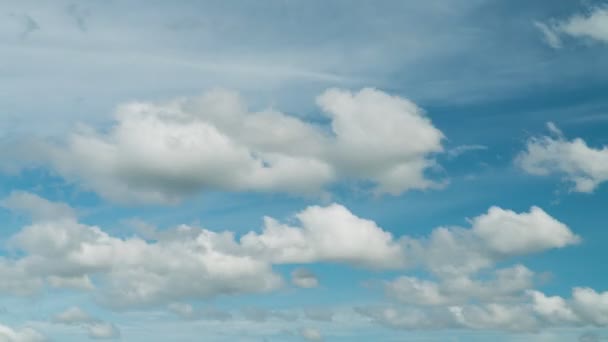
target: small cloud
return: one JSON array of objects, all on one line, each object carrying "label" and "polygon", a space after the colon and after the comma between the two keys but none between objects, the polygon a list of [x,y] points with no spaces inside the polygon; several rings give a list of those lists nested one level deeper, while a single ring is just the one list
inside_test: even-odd
[{"label": "small cloud", "polygon": [[460,145],[448,150],[447,153],[449,159],[453,159],[459,157],[459,156],[468,152],[486,150],[489,148],[487,146],[475,144],[476,145]]},{"label": "small cloud", "polygon": [[300,268],[293,271],[291,275],[292,277],[292,283],[297,286],[303,288],[316,288],[319,284],[318,279],[315,274],[306,269]]}]

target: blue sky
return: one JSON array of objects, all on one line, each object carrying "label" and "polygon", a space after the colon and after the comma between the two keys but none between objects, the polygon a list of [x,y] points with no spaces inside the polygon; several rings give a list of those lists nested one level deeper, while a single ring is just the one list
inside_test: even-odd
[{"label": "blue sky", "polygon": [[383,1],[54,1],[6,1],[0,4],[0,238],[0,342],[91,340],[165,341],[601,341],[608,338],[608,278],[605,271],[607,233],[604,226],[608,176],[608,4],[604,1],[518,1],[478,0]]}]

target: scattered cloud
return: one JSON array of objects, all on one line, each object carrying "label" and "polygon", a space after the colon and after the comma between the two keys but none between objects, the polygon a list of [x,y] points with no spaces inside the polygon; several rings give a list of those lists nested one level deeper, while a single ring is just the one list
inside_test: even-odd
[{"label": "scattered cloud", "polygon": [[[51,202],[32,194],[14,193],[1,203],[10,208],[31,211],[33,221],[9,239],[10,245],[20,252],[21,257],[0,259],[0,272],[5,275],[0,282],[0,290],[25,295],[37,292],[48,282],[55,286],[70,282],[95,276],[97,285],[93,293],[111,308],[122,309],[178,303],[183,300],[212,297],[224,294],[255,293],[276,290],[282,286],[284,280],[272,270],[274,264],[303,264],[317,262],[331,262],[376,269],[395,269],[419,265],[445,281],[439,284],[403,277],[387,287],[396,298],[421,304],[456,303],[471,297],[506,297],[525,288],[533,275],[523,265],[496,271],[494,280],[478,282],[471,275],[510,257],[576,244],[580,239],[566,226],[535,206],[528,213],[517,213],[496,207],[490,208],[487,213],[471,219],[471,229],[437,227],[428,238],[394,237],[371,221],[358,217],[341,205],[311,206],[294,215],[298,225],[287,225],[269,217],[265,217],[262,231],[243,234],[238,240],[231,231],[216,232],[186,225],[181,225],[156,235],[156,240],[149,241],[136,237],[120,238],[106,233],[101,228],[78,223],[74,212],[63,205]],[[294,282],[300,286],[317,286],[317,277],[301,269],[293,273]],[[170,304],[169,309],[183,318],[197,318],[202,314],[185,304]],[[58,208],[54,218],[48,208]]]},{"label": "scattered cloud", "polygon": [[591,193],[602,183],[608,180],[608,147],[604,146],[597,148],[590,147],[583,139],[579,138],[568,140],[562,135],[560,130],[556,135],[556,127],[550,124],[549,128],[552,132],[553,136],[544,136],[531,138],[527,143],[526,149],[517,156],[515,163],[526,172],[535,175],[544,176],[555,174],[564,176],[567,181],[573,183],[572,191],[586,193]]}]

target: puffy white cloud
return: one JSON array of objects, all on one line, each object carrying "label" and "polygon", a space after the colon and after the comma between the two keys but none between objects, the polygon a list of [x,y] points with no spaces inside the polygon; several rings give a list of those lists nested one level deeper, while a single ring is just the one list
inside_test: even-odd
[{"label": "puffy white cloud", "polygon": [[532,253],[554,248],[559,248],[579,242],[580,238],[573,234],[567,226],[549,215],[540,208],[532,207],[528,213],[519,213],[509,210],[505,210],[498,207],[491,207],[486,214],[477,217],[472,220],[472,233],[479,238],[491,252],[503,255],[519,255]]},{"label": "puffy white cloud", "polygon": [[543,293],[535,290],[531,290],[527,293],[532,297],[533,309],[539,316],[554,324],[578,322],[578,318],[569,305],[562,297],[556,296],[547,296]]},{"label": "puffy white cloud", "polygon": [[356,93],[352,93],[337,89],[330,89],[317,98],[317,102],[324,112],[331,120],[332,129],[335,135],[335,147],[329,150],[332,155],[331,159],[344,174],[375,181],[379,192],[397,194],[410,189],[423,189],[436,185],[425,178],[423,172],[435,163],[426,156],[431,153],[444,151],[441,144],[443,135],[414,103],[406,99],[388,95],[382,92],[368,88]]},{"label": "puffy white cloud", "polygon": [[[407,277],[400,278],[390,286],[393,295],[405,302],[429,305],[466,302],[468,298],[503,298],[528,287],[532,273],[522,265],[497,271],[494,279],[482,282],[475,280],[473,274],[509,257],[569,245],[580,240],[568,227],[534,206],[528,213],[518,213],[493,207],[487,213],[470,220],[472,228],[436,228],[428,238],[415,239],[405,236],[397,239],[370,220],[358,217],[341,205],[332,204],[327,206],[311,206],[294,215],[296,220],[287,225],[267,216],[261,232],[251,231],[237,239],[231,231],[217,232],[185,225],[160,232],[154,231],[145,240],[136,236],[124,238],[110,235],[99,227],[83,224],[77,221],[75,215],[58,215],[54,220],[48,215],[35,220],[9,239],[10,244],[23,255],[17,259],[0,259],[0,289],[5,292],[26,295],[34,293],[45,285],[86,289],[114,308],[125,308],[167,304],[189,299],[210,297],[225,294],[265,292],[279,288],[284,280],[272,270],[274,264],[326,262],[342,263],[374,269],[395,269],[416,265],[424,267],[442,280],[437,284]],[[291,277],[296,286],[310,287],[319,285],[314,275],[298,270]],[[30,200],[50,206],[54,204],[29,194]],[[96,279],[94,287],[90,279],[93,275]],[[183,317],[183,312],[172,309]]]},{"label": "puffy white cloud", "polygon": [[443,135],[417,106],[408,100],[368,88],[355,93],[337,89],[326,90],[316,101],[330,121],[331,130],[273,110],[250,112],[237,93],[221,90],[210,91],[198,97],[177,99],[163,103],[132,103],[121,106],[116,112],[114,125],[105,133],[84,127],[73,133],[62,143],[46,143],[36,157],[47,162],[62,176],[74,180],[110,199],[123,202],[172,202],[205,189],[216,189],[232,191],[276,191],[308,195],[319,195],[326,185],[341,178],[374,182],[377,192],[397,194],[410,189],[423,189],[438,185],[425,177],[425,171],[434,164],[432,153],[441,152]]},{"label": "puffy white cloud", "polygon": [[307,288],[313,288],[319,285],[318,277],[317,279],[316,275],[309,270],[301,268],[298,268],[291,273],[292,279],[292,283],[298,287]]},{"label": "puffy white cloud", "polygon": [[4,325],[0,324],[0,341],[7,342],[42,342],[47,340],[44,336],[35,330],[27,327],[17,329]]},{"label": "puffy white cloud", "polygon": [[241,245],[252,254],[266,257],[274,263],[306,263],[323,261],[348,263],[371,268],[387,268],[403,266],[404,259],[401,246],[397,243],[389,232],[383,230],[372,221],[360,218],[351,213],[347,208],[337,204],[333,204],[325,207],[311,206],[295,215],[301,226],[297,227],[282,224],[272,218],[266,217],[262,233],[251,232],[241,237]]},{"label": "puffy white cloud", "polygon": [[[4,263],[7,275],[22,275],[23,283],[28,284],[27,279],[40,281],[45,277],[50,277],[57,286],[57,279],[81,279],[93,274],[101,274],[103,299],[109,304],[118,307],[136,305],[145,305],[193,297],[202,297],[224,294],[273,290],[281,285],[281,278],[273,272],[270,263],[241,254],[231,232],[219,233],[187,226],[179,226],[166,239],[150,242],[134,237],[125,239],[111,236],[98,227],[81,224],[74,219],[61,218],[54,221],[35,221],[11,238],[11,244],[25,253],[25,257]],[[6,280],[0,281],[1,286],[18,291],[20,283],[14,283],[21,278],[8,277],[11,281],[5,285]]]},{"label": "puffy white cloud", "polygon": [[602,183],[608,180],[608,147],[595,148],[591,147],[582,139],[566,140],[560,133],[553,136],[546,136],[533,138],[528,141],[526,150],[520,153],[516,159],[516,164],[528,173],[543,176],[553,174],[563,175],[566,179],[574,184],[573,191],[588,193],[593,191]]},{"label": "puffy white cloud", "polygon": [[576,14],[566,20],[560,21],[553,21],[550,23],[535,22],[535,26],[541,31],[547,44],[554,48],[561,48],[562,44],[560,36],[565,35],[577,38],[585,38],[594,40],[608,44],[608,7],[604,6],[598,6],[590,9],[586,14]]},{"label": "puffy white cloud", "polygon": [[436,275],[456,277],[477,272],[492,265],[496,262],[514,256],[537,252],[554,248],[559,248],[578,243],[581,239],[576,235],[564,224],[555,219],[538,207],[532,207],[529,212],[519,213],[492,206],[487,212],[470,220],[472,227],[468,229],[456,227],[449,228],[439,227],[432,232],[429,238],[423,239],[403,238],[407,257],[427,267]]},{"label": "puffy white cloud", "polygon": [[608,326],[608,291],[599,293],[590,288],[574,288],[572,295],[572,306],[581,319],[598,326]]},{"label": "puffy white cloud", "polygon": [[322,341],[323,339],[321,332],[317,329],[313,328],[304,328],[300,330],[300,335],[305,339],[309,341]]},{"label": "puffy white cloud", "polygon": [[583,139],[579,138],[570,141],[565,139],[561,134],[556,135],[533,138],[528,141],[527,148],[517,156],[516,163],[525,171],[531,174],[540,175],[558,174],[563,175],[566,179],[574,184],[573,190],[579,192],[591,192],[608,179],[608,147],[597,148],[589,147]]}]

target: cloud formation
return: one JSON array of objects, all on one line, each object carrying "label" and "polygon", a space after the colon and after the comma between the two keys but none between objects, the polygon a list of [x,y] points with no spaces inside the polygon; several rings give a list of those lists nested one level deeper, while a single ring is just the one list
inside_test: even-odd
[{"label": "cloud formation", "polygon": [[0,340],[4,342],[41,342],[46,341],[46,338],[41,334],[35,330],[27,327],[17,329],[4,325],[0,324]]},{"label": "cloud formation", "polygon": [[[20,258],[0,258],[0,288],[3,292],[26,295],[38,292],[47,284],[55,286],[86,282],[95,296],[112,309],[171,305],[170,310],[183,317],[196,316],[189,304],[172,304],[180,301],[222,295],[267,292],[281,288],[284,280],[272,270],[274,264],[302,264],[320,262],[340,263],[372,269],[396,269],[415,266],[423,267],[442,279],[452,279],[440,285],[405,277],[389,286],[394,296],[405,302],[433,304],[456,302],[474,296],[490,298],[490,287],[494,296],[506,297],[525,288],[532,274],[523,266],[497,271],[495,280],[477,283],[471,275],[510,257],[576,244],[580,239],[566,226],[535,206],[527,213],[519,213],[494,207],[471,221],[472,228],[436,228],[428,238],[415,239],[407,236],[396,238],[372,221],[357,217],[342,205],[310,206],[295,215],[295,225],[287,225],[266,216],[261,232],[251,231],[238,238],[230,231],[218,232],[182,224],[146,240],[136,236],[124,238],[110,235],[99,227],[80,223],[66,205],[51,202],[32,194],[15,192],[2,202],[6,207],[32,212],[32,222],[10,238],[10,245],[19,252]],[[293,274],[295,285],[307,287],[316,286],[318,282],[315,276],[297,269]],[[84,319],[82,313],[71,310],[63,320]],[[54,219],[46,208],[59,208]]]},{"label": "cloud formation", "polygon": [[[582,138],[576,138],[572,140],[567,140],[560,131],[553,129],[551,136],[532,137],[527,143],[526,150],[520,153],[515,160],[516,164],[526,172],[534,175],[545,176],[554,174],[563,176],[568,181],[573,183],[572,191],[587,193],[591,193],[602,183],[608,180],[608,147],[604,146],[596,148],[589,146]],[[549,127],[556,127],[550,123]]]},{"label": "cloud formation", "polygon": [[276,191],[304,195],[320,195],[329,183],[344,180],[372,182],[377,193],[399,194],[412,189],[427,189],[440,185],[426,176],[426,172],[435,164],[432,154],[441,152],[443,135],[431,122],[424,112],[411,101],[373,89],[366,88],[356,92],[330,88],[316,99],[322,113],[330,122],[329,129],[274,110],[250,111],[236,93],[223,90],[209,91],[198,97],[177,99],[162,103],[136,102],[120,106],[116,113],[114,125],[104,133],[86,128],[72,133],[64,143],[46,143],[34,158],[44,160],[66,179],[76,180],[105,197],[120,202],[174,202],[205,189],[236,191]]},{"label": "cloud formation", "polygon": [[567,35],[576,38],[585,38],[597,41],[603,43],[608,43],[608,6],[598,6],[590,9],[586,14],[577,14],[563,21],[555,21],[551,23],[535,23],[536,27],[543,33],[546,42],[553,48],[561,48],[562,46],[560,35]]}]

